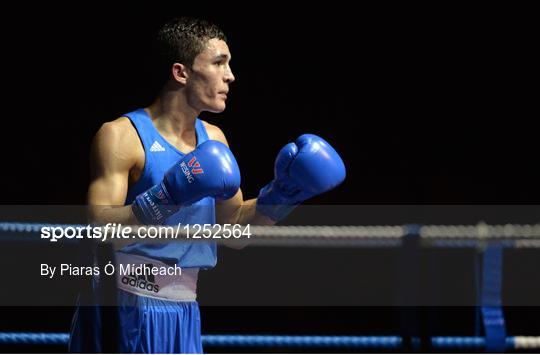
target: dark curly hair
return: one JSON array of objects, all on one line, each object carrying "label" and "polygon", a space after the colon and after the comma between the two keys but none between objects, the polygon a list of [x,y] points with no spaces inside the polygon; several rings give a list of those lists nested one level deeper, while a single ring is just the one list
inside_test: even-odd
[{"label": "dark curly hair", "polygon": [[226,37],[222,30],[216,25],[206,20],[188,17],[179,17],[171,20],[164,24],[159,30],[155,40],[155,44],[160,65],[160,70],[163,75],[167,76],[173,63],[181,63],[191,68],[197,55],[203,51],[207,41],[214,38],[226,41]]}]

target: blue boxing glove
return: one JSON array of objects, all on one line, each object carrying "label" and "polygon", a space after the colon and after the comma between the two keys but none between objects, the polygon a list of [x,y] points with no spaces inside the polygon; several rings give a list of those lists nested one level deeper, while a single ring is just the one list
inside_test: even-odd
[{"label": "blue boxing glove", "polygon": [[205,197],[213,197],[221,199],[228,199],[234,196],[240,187],[240,174],[238,165],[232,153],[226,145],[218,141],[208,140],[186,155],[171,167],[165,174],[163,181],[136,197],[132,206],[132,210],[139,222],[146,224],[160,224],[170,216],[178,211],[182,205],[189,205]]},{"label": "blue boxing glove", "polygon": [[261,189],[257,201],[257,210],[275,221],[283,219],[300,203],[312,197],[330,190],[336,187],[345,179],[346,173],[344,164],[339,155],[330,144],[318,136],[310,134],[304,134],[293,143],[289,143],[280,150],[275,162],[275,176],[273,181]]}]

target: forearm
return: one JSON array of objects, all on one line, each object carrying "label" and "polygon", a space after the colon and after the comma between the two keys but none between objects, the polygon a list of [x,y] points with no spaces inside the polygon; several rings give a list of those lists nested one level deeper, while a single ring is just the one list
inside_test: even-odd
[{"label": "forearm", "polygon": [[[122,206],[117,206],[113,207],[109,206],[100,206],[92,205],[89,207],[88,222],[94,224],[101,224],[114,223],[125,226],[139,224],[132,211],[132,205]],[[114,250],[118,250],[127,245],[133,244],[135,240],[131,239],[115,238],[111,238],[106,241],[113,245]]]},{"label": "forearm", "polygon": [[225,206],[221,207],[221,216],[224,216],[221,220],[218,218],[219,223],[226,223],[246,225],[248,224],[257,225],[274,225],[276,222],[257,211],[256,207],[257,199],[251,199],[249,200],[242,201],[242,203],[238,205],[233,207]]},{"label": "forearm", "polygon": [[[242,201],[240,204],[231,206],[232,205],[220,206],[218,208],[218,223],[224,224],[225,223],[247,225],[267,225],[267,226],[275,224],[275,222],[269,218],[259,213],[256,209],[256,199],[252,199],[250,200]],[[250,240],[246,238],[242,238],[238,239],[229,239],[224,241],[224,244],[229,247],[236,249],[241,249],[250,244]]]},{"label": "forearm", "polygon": [[114,223],[126,225],[134,225],[139,223],[133,213],[131,204],[126,206],[90,206],[89,215],[89,223]]}]

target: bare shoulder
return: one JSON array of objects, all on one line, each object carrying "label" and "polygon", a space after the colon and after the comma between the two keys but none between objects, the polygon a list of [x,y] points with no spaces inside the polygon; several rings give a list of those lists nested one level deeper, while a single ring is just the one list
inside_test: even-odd
[{"label": "bare shoulder", "polygon": [[114,148],[116,150],[129,151],[133,149],[138,145],[140,145],[138,135],[135,129],[127,117],[121,117],[112,121],[103,123],[94,138],[94,144],[101,146]]},{"label": "bare shoulder", "polygon": [[121,117],[112,121],[106,122],[102,124],[95,137],[97,139],[103,140],[107,142],[114,143],[129,143],[129,141],[133,141],[133,143],[137,143],[137,140],[132,138],[137,138],[137,133],[130,121],[127,117]]},{"label": "bare shoulder", "polygon": [[121,117],[112,121],[104,123],[100,128],[96,134],[92,145],[92,149],[96,158],[106,160],[121,161],[128,166],[134,164],[141,153],[144,155],[139,140],[137,132],[127,117]]},{"label": "bare shoulder", "polygon": [[201,120],[206,130],[208,135],[211,140],[216,140],[221,142],[228,146],[228,143],[226,138],[222,130],[217,126],[209,123],[203,120]]}]

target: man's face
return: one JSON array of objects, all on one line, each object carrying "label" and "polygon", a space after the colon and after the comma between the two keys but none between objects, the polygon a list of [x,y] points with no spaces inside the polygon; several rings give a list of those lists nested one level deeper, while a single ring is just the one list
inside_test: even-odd
[{"label": "man's face", "polygon": [[235,78],[229,65],[231,57],[228,46],[224,41],[215,38],[208,41],[205,50],[196,56],[191,70],[189,70],[189,77],[186,88],[190,105],[200,111],[221,112],[225,109],[226,105],[227,94],[229,90],[229,84],[233,82]]}]

